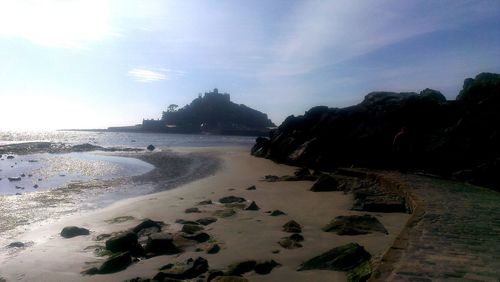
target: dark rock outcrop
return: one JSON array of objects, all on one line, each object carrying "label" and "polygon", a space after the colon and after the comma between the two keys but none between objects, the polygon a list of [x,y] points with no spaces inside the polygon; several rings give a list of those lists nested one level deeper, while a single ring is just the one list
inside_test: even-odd
[{"label": "dark rock outcrop", "polygon": [[[500,186],[500,172],[497,164],[500,157],[500,88],[500,74],[482,73],[473,78],[465,79],[462,90],[455,100],[447,101],[443,95],[436,90],[426,89],[419,93],[372,92],[367,95],[361,103],[350,107],[342,108],[314,107],[301,116],[290,116],[276,129],[270,132],[269,138],[258,138],[251,151],[253,155],[297,166],[330,171],[338,167],[358,167],[416,169],[446,176],[458,171],[467,171],[471,173],[460,173],[461,179],[496,189]],[[399,151],[393,152],[393,142],[395,136],[403,126],[407,128],[406,138],[408,145],[404,154]]]},{"label": "dark rock outcrop", "polygon": [[132,259],[131,255],[127,252],[126,252],[114,256],[105,261],[99,268],[98,271],[99,274],[106,274],[113,273],[121,271],[125,269],[130,265],[132,264]]},{"label": "dark rock outcrop", "polygon": [[310,270],[314,269],[325,270],[348,271],[355,268],[361,264],[371,259],[371,255],[361,246],[356,243],[350,243],[333,249],[309,260],[302,264],[298,270],[299,271]]},{"label": "dark rock outcrop", "polygon": [[133,228],[132,230],[134,233],[138,233],[144,229],[155,227],[159,229],[161,232],[162,225],[163,227],[163,222],[155,221],[149,219],[145,219],[145,220]]},{"label": "dark rock outcrop", "polygon": [[310,189],[312,191],[316,192],[335,191],[339,191],[339,184],[337,180],[333,177],[329,175],[325,174],[323,174],[313,185]]},{"label": "dark rock outcrop", "polygon": [[191,279],[195,278],[208,271],[209,267],[207,260],[201,257],[196,258],[198,259],[192,260],[194,259],[189,259],[185,262],[181,264],[174,265],[170,265],[165,269],[156,274],[153,278],[154,281],[168,281],[168,279],[173,279],[184,280]]},{"label": "dark rock outcrop", "polygon": [[66,226],[68,227],[64,227],[61,232],[60,235],[65,238],[70,238],[78,236],[87,235],[91,234],[90,233],[90,231],[88,229],[75,226]]},{"label": "dark rock outcrop", "polygon": [[228,276],[239,276],[243,274],[248,272],[253,271],[257,263],[255,260],[249,260],[247,261],[243,261],[230,265],[226,274]]},{"label": "dark rock outcrop", "polygon": [[128,232],[123,234],[118,235],[109,239],[105,243],[106,249],[114,253],[123,252],[129,252],[136,256],[143,256],[143,250],[142,246],[138,242],[138,236],[132,232]]},{"label": "dark rock outcrop", "polygon": [[203,217],[205,218],[201,218],[195,221],[198,223],[205,226],[209,225],[217,221],[217,218],[211,217]]},{"label": "dark rock outcrop", "polygon": [[156,233],[151,235],[150,235],[146,245],[144,249],[147,254],[161,255],[165,254],[169,255],[170,254],[175,254],[181,251],[174,245],[173,241],[173,237],[171,234],[163,233]]},{"label": "dark rock outcrop", "polygon": [[380,232],[385,234],[389,233],[378,219],[370,215],[364,215],[360,216],[356,215],[350,216],[339,216],[337,217],[324,227],[322,229],[326,232],[334,232],[340,235],[358,235],[367,234],[373,232]]},{"label": "dark rock outcrop", "polygon": [[244,210],[252,211],[256,211],[260,209],[256,203],[254,202],[256,201],[252,201]]}]

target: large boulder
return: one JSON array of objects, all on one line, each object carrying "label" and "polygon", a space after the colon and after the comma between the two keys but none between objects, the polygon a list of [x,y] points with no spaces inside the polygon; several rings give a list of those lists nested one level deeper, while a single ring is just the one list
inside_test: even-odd
[{"label": "large boulder", "polygon": [[141,256],[145,253],[142,247],[138,242],[138,237],[135,233],[131,232],[127,232],[113,237],[109,239],[105,242],[106,249],[114,253],[123,252],[128,252],[135,256]]},{"label": "large boulder", "polygon": [[305,262],[299,267],[298,271],[311,270],[315,269],[322,270],[347,271],[355,268],[361,264],[371,259],[371,255],[361,246],[356,243],[351,243],[334,248],[328,251]]},{"label": "large boulder", "polygon": [[127,252],[123,253],[121,253],[114,256],[105,261],[99,268],[98,273],[102,274],[106,274],[113,273],[121,271],[125,269],[130,265],[132,264],[132,259],[131,255]]},{"label": "large boulder", "polygon": [[181,251],[173,244],[173,236],[167,233],[156,233],[151,235],[150,235],[145,248],[145,253],[149,254],[159,255],[168,254],[166,255],[179,253]]},{"label": "large boulder", "polygon": [[64,227],[61,232],[60,235],[65,238],[70,238],[78,236],[87,235],[91,234],[90,233],[90,231],[88,229],[75,226],[66,226],[68,227]]}]

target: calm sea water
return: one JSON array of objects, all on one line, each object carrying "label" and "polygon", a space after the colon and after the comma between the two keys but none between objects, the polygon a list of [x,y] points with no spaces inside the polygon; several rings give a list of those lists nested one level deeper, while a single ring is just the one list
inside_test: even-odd
[{"label": "calm sea water", "polygon": [[[131,181],[132,177],[146,173],[154,169],[153,165],[133,157],[133,152],[126,158],[119,153],[85,152],[57,154],[41,153],[22,155],[14,155],[14,158],[0,157],[0,252],[9,250],[3,246],[15,240],[17,236],[35,224],[41,224],[75,212],[102,207],[121,199],[142,195],[158,191],[158,186],[153,183],[139,183]],[[250,149],[256,138],[250,137],[203,135],[88,132],[55,131],[51,132],[0,132],[0,145],[42,141],[73,145],[87,143],[104,147],[143,148],[152,143],[159,151],[183,147],[239,146]],[[180,171],[172,174],[168,185],[162,182],[162,187],[170,188],[186,182],[194,172],[215,164],[206,158],[192,156],[180,157],[171,157],[174,166]]]}]

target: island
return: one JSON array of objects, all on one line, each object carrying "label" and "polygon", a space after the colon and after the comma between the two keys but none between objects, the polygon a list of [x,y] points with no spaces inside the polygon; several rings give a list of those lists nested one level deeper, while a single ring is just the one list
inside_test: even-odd
[{"label": "island", "polygon": [[161,119],[143,119],[143,123],[134,126],[114,127],[109,127],[107,131],[120,132],[147,132],[170,133],[209,134],[231,135],[256,136],[268,135],[269,130],[277,126],[268,118],[266,114],[242,104],[237,104],[231,101],[229,93],[220,93],[216,87],[212,92],[205,92],[204,95],[200,95],[189,104],[182,108],[178,109],[178,106],[174,104],[169,105],[166,111],[163,111]]}]

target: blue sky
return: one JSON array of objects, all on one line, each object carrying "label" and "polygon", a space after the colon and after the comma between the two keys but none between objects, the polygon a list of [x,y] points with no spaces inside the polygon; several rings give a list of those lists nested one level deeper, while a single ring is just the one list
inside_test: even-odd
[{"label": "blue sky", "polygon": [[460,89],[464,78],[474,76],[480,72],[500,72],[500,0],[472,1],[447,0],[437,1],[368,1],[348,0],[268,1],[224,0],[189,1],[73,0],[19,1],[0,0],[0,130],[19,129],[96,128],[140,123],[143,118],[158,118],[170,103],[186,105],[200,93],[216,87],[232,95],[232,100],[268,113],[272,120],[279,123],[290,114],[301,114],[314,105],[341,107],[360,102],[368,92],[378,90],[401,91],[420,91],[428,86],[441,91],[449,98],[454,98]]}]

